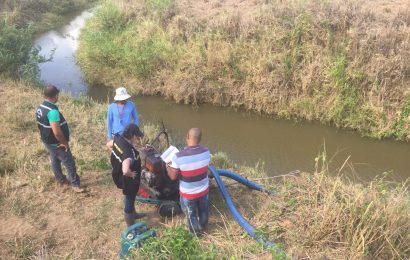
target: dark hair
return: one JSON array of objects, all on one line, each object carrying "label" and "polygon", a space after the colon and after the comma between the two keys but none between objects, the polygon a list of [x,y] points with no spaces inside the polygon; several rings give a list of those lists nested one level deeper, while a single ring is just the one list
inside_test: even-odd
[{"label": "dark hair", "polygon": [[128,124],[124,130],[123,134],[123,138],[124,137],[128,139],[130,139],[134,136],[141,137],[145,136],[144,135],[136,124],[129,124],[129,126]]},{"label": "dark hair", "polygon": [[58,95],[60,91],[56,86],[52,85],[49,85],[45,87],[44,92],[44,96],[48,98],[54,98]]}]

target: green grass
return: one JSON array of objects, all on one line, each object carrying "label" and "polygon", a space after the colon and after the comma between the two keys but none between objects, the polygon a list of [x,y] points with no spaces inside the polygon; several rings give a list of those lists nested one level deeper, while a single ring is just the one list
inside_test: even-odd
[{"label": "green grass", "polygon": [[135,252],[145,259],[179,259],[183,260],[204,259],[216,259],[215,247],[203,248],[205,246],[200,246],[200,241],[182,226],[167,228],[160,237],[151,238],[144,242],[140,250]]},{"label": "green grass", "polygon": [[348,124],[357,117],[358,110],[359,104],[359,98],[358,94],[357,87],[351,84],[347,69],[348,67],[348,62],[346,56],[341,54],[336,58],[335,62],[331,65],[329,74],[333,78],[336,89],[338,94],[336,100],[332,109],[329,116],[338,126],[342,126]]},{"label": "green grass", "polygon": [[94,159],[87,161],[82,159],[78,159],[77,162],[77,163],[79,167],[79,171],[99,170],[108,170],[112,168],[110,163],[107,157],[103,157],[98,159]]},{"label": "green grass", "polygon": [[[161,25],[159,20],[141,20],[138,24],[130,22],[117,6],[107,1],[97,9],[94,17],[90,19],[90,26],[87,26],[83,31],[80,38],[81,46],[78,56],[78,60],[86,67],[92,67],[94,62],[103,62],[103,65],[109,68],[119,68],[140,80],[148,79],[160,69],[167,67],[171,64],[176,57],[176,52],[170,40]],[[162,15],[168,7],[167,1],[147,1],[147,8],[152,11],[157,9],[158,15]],[[86,76],[93,81],[92,71],[86,70]],[[97,32],[94,28],[98,28]]]},{"label": "green grass", "polygon": [[410,95],[408,92],[405,96],[404,102],[400,110],[400,114],[394,126],[394,135],[396,135],[399,139],[404,140],[408,139],[409,137],[409,132],[408,134],[410,122],[409,116],[410,114]]}]

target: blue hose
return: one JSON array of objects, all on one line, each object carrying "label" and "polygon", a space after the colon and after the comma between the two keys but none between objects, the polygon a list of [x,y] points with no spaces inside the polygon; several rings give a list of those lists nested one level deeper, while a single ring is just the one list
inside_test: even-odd
[{"label": "blue hose", "polygon": [[243,179],[247,181],[244,182],[248,184],[253,188],[260,190],[260,186],[242,177],[240,179],[237,174],[224,170],[218,170],[213,166],[209,166],[209,170],[210,170],[217,184],[228,207],[234,217],[241,227],[242,226],[246,231],[252,237],[258,242],[262,243],[264,248],[274,250],[278,254],[285,254],[282,249],[272,242],[262,238],[256,236],[255,230],[243,217],[238,211],[234,205],[227,191],[225,186],[222,181],[220,177],[220,173],[225,176],[228,175],[242,183]]},{"label": "blue hose", "polygon": [[217,169],[218,174],[221,176],[227,177],[232,179],[252,189],[259,191],[264,192],[270,195],[274,195],[276,193],[272,191],[267,189],[266,189],[258,184],[251,181],[240,175],[228,170],[224,169]]}]

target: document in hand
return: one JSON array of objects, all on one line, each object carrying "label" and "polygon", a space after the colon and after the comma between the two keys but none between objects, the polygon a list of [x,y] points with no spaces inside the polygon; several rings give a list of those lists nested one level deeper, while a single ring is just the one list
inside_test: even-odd
[{"label": "document in hand", "polygon": [[171,160],[175,154],[179,152],[179,150],[175,147],[171,145],[161,156],[161,158],[164,162],[168,164],[168,163],[172,161]]}]

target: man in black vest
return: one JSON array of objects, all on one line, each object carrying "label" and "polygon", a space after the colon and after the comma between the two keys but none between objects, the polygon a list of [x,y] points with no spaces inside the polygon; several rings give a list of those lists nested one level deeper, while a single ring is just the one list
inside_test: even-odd
[{"label": "man in black vest", "polygon": [[75,162],[70,150],[68,142],[69,140],[69,130],[68,125],[64,117],[59,110],[56,104],[58,100],[60,91],[54,85],[50,85],[45,88],[44,93],[45,100],[37,109],[36,113],[37,123],[40,133],[41,139],[50,154],[52,170],[58,183],[62,185],[69,183],[62,171],[61,164],[62,162],[66,168],[68,173],[68,177],[71,182],[72,187],[75,192],[84,192],[84,189],[80,187],[80,179],[76,171]]},{"label": "man in black vest", "polygon": [[136,212],[134,203],[139,189],[141,173],[141,162],[139,154],[134,145],[138,143],[143,134],[137,125],[131,123],[125,127],[122,135],[114,135],[113,140],[112,152],[110,159],[112,167],[112,177],[114,182],[119,189],[122,189],[124,196],[124,219],[128,227],[134,224],[134,220],[145,217],[146,213],[138,213]]}]

